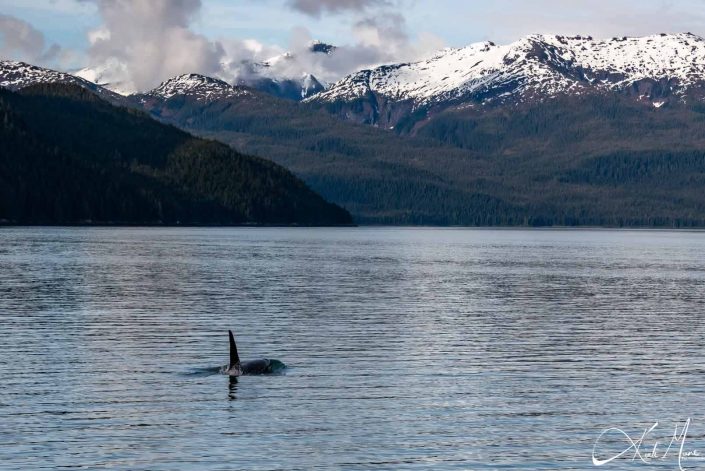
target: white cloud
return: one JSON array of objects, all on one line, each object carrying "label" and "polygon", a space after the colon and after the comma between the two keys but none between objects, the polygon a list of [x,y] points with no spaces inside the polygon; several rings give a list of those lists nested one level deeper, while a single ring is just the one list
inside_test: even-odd
[{"label": "white cloud", "polygon": [[56,44],[48,44],[42,32],[33,27],[30,23],[15,17],[8,15],[0,14],[0,54],[5,58],[11,58],[41,64],[51,63],[57,59],[63,50]]},{"label": "white cloud", "polygon": [[102,28],[95,29],[88,32],[87,36],[90,44],[93,45],[100,41],[106,41],[110,40],[111,36],[110,30],[104,27],[100,27]]},{"label": "white cloud", "polygon": [[306,14],[318,17],[325,13],[338,13],[350,11],[362,12],[372,7],[388,6],[392,3],[388,0],[288,0],[287,4],[292,8]]},{"label": "white cloud", "polygon": [[179,74],[195,72],[216,76],[221,70],[221,63],[226,53],[222,45],[190,30],[190,24],[201,8],[201,0],[83,0],[97,5],[103,24],[100,28],[89,33],[91,44],[88,53],[91,63],[102,66],[112,63],[124,66],[124,77],[115,76],[121,70],[108,70],[114,80],[124,83],[124,87],[143,90],[153,87],[166,78]]}]

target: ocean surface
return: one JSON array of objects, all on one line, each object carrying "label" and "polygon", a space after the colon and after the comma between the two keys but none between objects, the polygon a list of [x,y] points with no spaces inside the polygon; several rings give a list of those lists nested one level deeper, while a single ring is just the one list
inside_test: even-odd
[{"label": "ocean surface", "polygon": [[[687,469],[705,468],[705,232],[673,231],[561,230],[490,230],[395,228],[287,229],[0,228],[0,470],[86,469],[153,470],[215,470],[520,469],[524,470],[665,469]],[[289,365],[284,375],[230,379],[218,371],[228,360],[228,329],[234,330],[242,359],[276,358]],[[685,440],[676,441],[663,458],[675,430],[680,434],[688,424]],[[625,450],[617,460],[595,467]]]}]

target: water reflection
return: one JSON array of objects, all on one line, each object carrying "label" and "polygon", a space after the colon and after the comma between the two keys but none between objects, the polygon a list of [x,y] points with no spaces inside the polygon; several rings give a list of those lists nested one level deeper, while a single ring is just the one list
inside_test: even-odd
[{"label": "water reflection", "polygon": [[229,376],[228,383],[228,389],[229,391],[228,398],[231,402],[237,399],[238,379],[238,378],[233,376]]}]

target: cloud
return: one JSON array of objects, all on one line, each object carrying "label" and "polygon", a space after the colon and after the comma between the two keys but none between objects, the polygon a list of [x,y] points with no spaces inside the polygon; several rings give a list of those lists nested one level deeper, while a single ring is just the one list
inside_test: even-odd
[{"label": "cloud", "polygon": [[[231,58],[226,76],[236,77],[238,82],[246,82],[262,77],[296,79],[300,78],[305,74],[311,74],[321,81],[331,83],[360,69],[373,67],[382,64],[416,60],[444,47],[444,42],[439,38],[429,33],[422,33],[413,38],[409,35],[404,17],[390,12],[380,17],[363,17],[352,26],[354,41],[347,44],[335,44],[336,48],[331,54],[314,52],[311,47],[315,39],[307,28],[297,27],[292,29],[288,46],[285,50],[275,47],[269,47],[255,41],[222,41],[226,46],[227,56]],[[267,62],[267,67],[258,67],[256,63]]]},{"label": "cloud", "polygon": [[362,12],[371,7],[389,6],[392,3],[388,0],[288,0],[287,4],[292,8],[308,15],[319,17],[325,13],[339,13],[347,11],[351,11]]},{"label": "cloud", "polygon": [[363,44],[379,47],[384,46],[391,46],[404,45],[409,42],[409,37],[406,28],[406,22],[404,17],[397,13],[390,13],[383,16],[372,16],[358,21],[354,26],[353,32]]},{"label": "cloud", "polygon": [[301,27],[293,29],[289,49],[293,53],[288,61],[279,61],[273,68],[285,69],[276,72],[290,75],[309,73],[326,82],[333,82],[350,73],[382,64],[417,60],[445,46],[444,41],[435,35],[423,32],[416,35],[410,35],[405,16],[401,13],[406,2],[399,0],[363,0],[357,1],[323,0],[289,1],[292,7],[315,16],[325,13],[335,13],[345,10],[351,11],[353,19],[351,30],[353,41],[346,44],[336,44],[337,48],[331,55],[310,52],[310,46],[313,39],[311,33],[306,29]]},{"label": "cloud", "polygon": [[43,33],[34,28],[31,24],[23,20],[8,15],[0,14],[0,53],[3,58],[11,58],[39,64],[47,64],[57,59],[62,51],[60,47],[56,44],[48,45]]},{"label": "cloud", "polygon": [[[110,81],[122,82],[125,89],[145,90],[155,86],[166,78],[185,73],[199,73],[216,76],[222,69],[221,64],[225,55],[224,46],[190,30],[191,23],[200,11],[201,0],[81,0],[96,5],[103,22],[101,27],[89,33],[90,47],[88,51],[90,62],[108,68],[105,73]],[[120,67],[109,68],[109,64],[119,64]]]},{"label": "cloud", "polygon": [[353,11],[352,44],[339,44],[334,54],[327,55],[311,52],[312,35],[306,28],[293,27],[287,49],[250,39],[219,38],[214,41],[192,30],[192,24],[199,16],[202,6],[201,0],[79,0],[80,2],[96,5],[102,21],[101,26],[87,33],[89,42],[88,59],[92,67],[84,76],[102,83],[111,83],[124,92],[149,90],[170,77],[185,73],[197,73],[217,77],[232,83],[247,83],[261,77],[299,79],[305,74],[312,74],[322,81],[331,82],[362,68],[400,60],[410,60],[443,46],[442,41],[428,33],[411,38],[404,17],[392,9],[392,0],[289,0],[292,7],[313,15],[325,12]]}]

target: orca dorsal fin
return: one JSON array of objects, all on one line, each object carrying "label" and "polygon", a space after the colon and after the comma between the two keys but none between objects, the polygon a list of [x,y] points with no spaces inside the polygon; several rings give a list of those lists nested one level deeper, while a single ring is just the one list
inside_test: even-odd
[{"label": "orca dorsal fin", "polygon": [[240,365],[240,361],[235,341],[233,334],[231,330],[229,330],[229,334],[230,356],[230,368],[236,365]]}]

